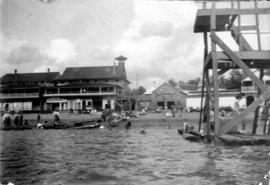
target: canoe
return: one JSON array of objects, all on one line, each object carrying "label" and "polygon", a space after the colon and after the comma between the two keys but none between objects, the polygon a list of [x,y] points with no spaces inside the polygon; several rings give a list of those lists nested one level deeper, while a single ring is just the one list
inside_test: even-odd
[{"label": "canoe", "polygon": [[59,125],[43,125],[43,129],[66,129],[70,127],[66,124],[61,124]]},{"label": "canoe", "polygon": [[100,127],[100,123],[95,123],[97,124],[86,125],[74,127],[76,129],[92,129],[99,128]]}]

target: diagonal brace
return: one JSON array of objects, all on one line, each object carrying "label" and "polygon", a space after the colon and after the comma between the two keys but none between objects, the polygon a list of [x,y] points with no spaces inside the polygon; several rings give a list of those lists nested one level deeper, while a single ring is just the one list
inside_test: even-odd
[{"label": "diagonal brace", "polygon": [[220,136],[224,134],[230,130],[234,127],[245,117],[252,111],[253,111],[261,104],[265,102],[265,100],[269,98],[270,96],[270,89],[267,89],[264,93],[257,98],[254,102],[247,107],[244,111],[237,115],[233,117],[233,119],[231,121],[221,128],[219,134],[218,132],[218,136]]},{"label": "diagonal brace", "polygon": [[214,42],[222,49],[223,49],[224,53],[239,66],[248,77],[250,77],[257,87],[258,87],[264,92],[266,88],[262,81],[258,79],[255,75],[243,61],[227,46],[215,33],[211,33],[210,37],[211,37]]}]

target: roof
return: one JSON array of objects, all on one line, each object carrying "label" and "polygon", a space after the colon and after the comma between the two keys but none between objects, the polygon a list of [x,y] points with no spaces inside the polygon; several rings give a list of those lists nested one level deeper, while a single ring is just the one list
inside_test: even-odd
[{"label": "roof", "polygon": [[146,90],[144,94],[147,95],[148,94],[152,94],[152,93],[156,88],[152,86],[150,87]]},{"label": "roof", "polygon": [[31,82],[29,83],[42,82],[47,82],[56,80],[60,75],[60,73],[58,72],[46,72],[42,73],[9,73],[2,76],[1,80],[1,84],[14,83]]},{"label": "roof", "polygon": [[[177,91],[186,95],[189,94],[181,89],[174,87],[171,85],[165,82],[166,83],[164,83],[157,88],[153,91],[152,92],[152,93],[156,93],[160,91],[163,91],[161,90],[163,86],[167,86],[172,90]],[[166,91],[165,93],[167,93]]]},{"label": "roof", "polygon": [[124,80],[128,82],[125,71],[124,65],[118,65],[116,66],[106,66],[86,67],[70,67],[66,68],[63,74],[59,79],[62,80],[87,80],[106,79],[120,79]]},{"label": "roof", "polygon": [[181,90],[186,91],[194,91],[198,90],[198,87],[194,85],[192,85],[180,84],[179,87]]}]

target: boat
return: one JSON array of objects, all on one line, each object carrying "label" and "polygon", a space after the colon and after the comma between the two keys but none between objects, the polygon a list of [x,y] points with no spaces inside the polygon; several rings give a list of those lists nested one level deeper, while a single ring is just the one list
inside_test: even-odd
[{"label": "boat", "polygon": [[186,140],[194,142],[204,142],[205,140],[205,136],[195,131],[190,131],[186,132],[185,133],[183,129],[179,129],[177,130],[179,135],[183,135],[181,136]]},{"label": "boat", "polygon": [[43,125],[43,129],[65,129],[70,127],[66,124],[52,124],[50,125]]},{"label": "boat", "polygon": [[101,126],[99,122],[95,124],[84,125],[82,126],[73,127],[76,129],[91,129],[100,128],[100,126]]},{"label": "boat", "polygon": [[93,119],[81,122],[78,122],[74,123],[74,128],[77,129],[90,129],[99,128],[101,125],[102,120],[99,118],[95,118]]}]

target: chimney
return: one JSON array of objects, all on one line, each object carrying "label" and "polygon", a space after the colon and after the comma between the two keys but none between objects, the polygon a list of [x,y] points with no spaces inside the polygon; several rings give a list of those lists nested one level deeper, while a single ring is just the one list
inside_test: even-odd
[{"label": "chimney", "polygon": [[14,74],[17,74],[17,69],[15,69],[14,72]]},{"label": "chimney", "polygon": [[49,73],[50,72],[50,68],[47,68],[47,72]]}]

